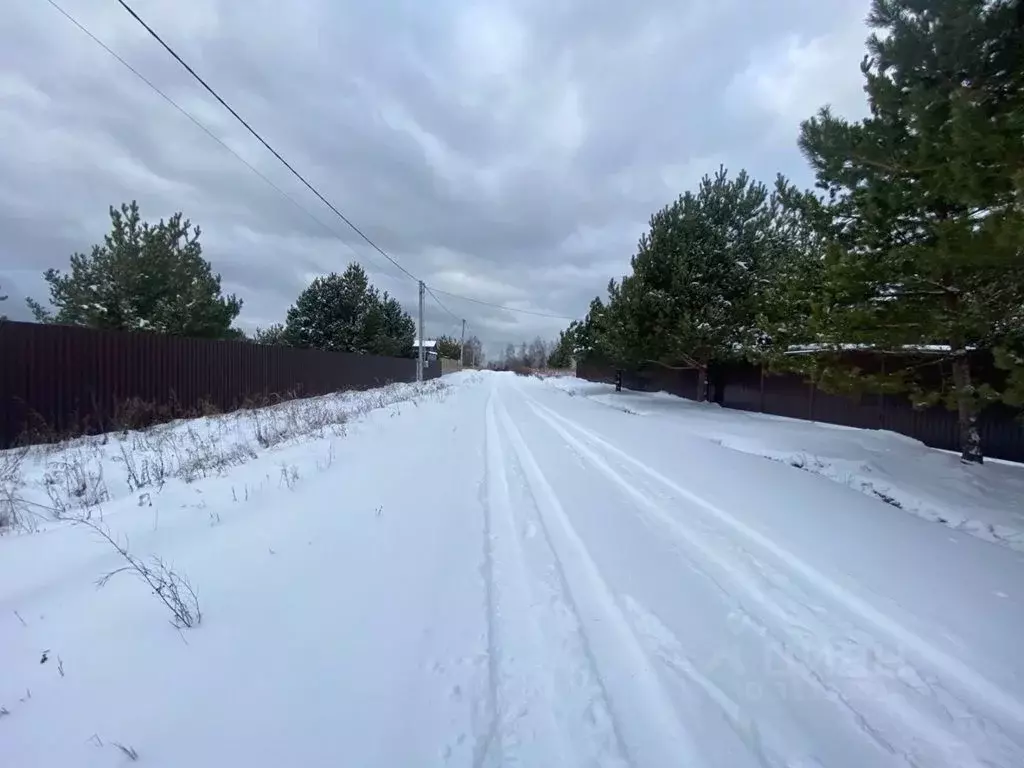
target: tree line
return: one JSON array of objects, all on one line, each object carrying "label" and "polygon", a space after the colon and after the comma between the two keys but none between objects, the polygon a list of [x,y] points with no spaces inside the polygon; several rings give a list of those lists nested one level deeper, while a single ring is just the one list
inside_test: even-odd
[{"label": "tree line", "polygon": [[143,220],[136,201],[109,208],[111,229],[101,244],[94,245],[89,253],[74,253],[67,272],[52,268],[43,273],[49,289],[49,308],[32,299],[26,299],[36,321],[114,330],[145,330],[194,338],[248,340],[253,342],[365,354],[412,357],[416,325],[394,297],[373,287],[363,267],[353,262],[342,272],[317,277],[299,295],[282,322],[248,335],[232,325],[242,309],[242,299],[222,293],[221,280],[201,254],[200,230],[179,212],[154,224]]},{"label": "tree line", "polygon": [[528,343],[524,341],[517,345],[508,342],[501,356],[490,363],[490,367],[497,370],[523,370],[562,369],[569,368],[572,363],[572,353],[571,346],[563,341],[569,337],[563,331],[557,341],[546,341],[538,336]]},{"label": "tree line", "polygon": [[[194,338],[247,340],[255,343],[410,358],[415,355],[416,324],[395,298],[373,287],[363,267],[352,262],[343,272],[317,276],[299,295],[282,321],[247,334],[233,325],[244,303],[236,296],[223,294],[220,277],[202,255],[201,231],[179,212],[155,223],[144,221],[136,201],[109,208],[111,231],[87,253],[73,253],[68,270],[47,269],[43,276],[49,290],[49,307],[30,298],[25,300],[37,322],[131,331],[145,330]],[[530,344],[523,343],[519,351],[511,344],[504,361],[535,368],[568,366],[571,352],[563,340],[554,345],[538,338]],[[482,341],[474,334],[463,341],[444,334],[435,340],[438,356],[481,367],[485,361]],[[9,298],[0,293],[0,303]]]},{"label": "tree line", "polygon": [[[828,391],[907,393],[917,407],[942,403],[958,412],[963,461],[982,462],[976,415],[989,402],[1024,405],[1024,14],[1021,3],[1002,0],[874,0],[868,19],[871,32],[861,67],[870,115],[859,121],[843,120],[825,107],[801,124],[797,143],[815,175],[814,190],[799,190],[780,174],[771,186],[722,167],[653,215],[631,261],[631,273],[607,285],[607,296],[594,298],[584,319],[566,330],[573,355],[594,355],[620,366],[661,365],[696,369],[703,378],[711,362],[745,359],[805,374]],[[886,365],[884,373],[866,373],[845,352],[852,348],[873,351],[897,362],[916,356],[918,361]],[[989,357],[1001,374],[979,378],[979,361]],[[814,354],[790,354],[798,345]]]}]

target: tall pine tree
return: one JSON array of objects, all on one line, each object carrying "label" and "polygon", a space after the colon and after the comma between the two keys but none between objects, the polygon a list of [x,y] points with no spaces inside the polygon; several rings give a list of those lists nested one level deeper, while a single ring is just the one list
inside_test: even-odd
[{"label": "tall pine tree", "polygon": [[71,256],[68,274],[56,269],[47,269],[43,277],[49,285],[50,302],[57,311],[52,312],[31,298],[27,301],[37,321],[120,330],[147,330],[199,338],[235,338],[239,335],[230,326],[241,310],[242,301],[233,295],[222,296],[220,275],[213,273],[209,262],[202,258],[199,227],[195,227],[179,213],[153,224],[143,221],[137,202],[109,208],[112,226],[102,245],[94,245],[89,254],[77,253]]},{"label": "tall pine tree", "polygon": [[[827,251],[823,293],[811,320],[816,339],[829,345],[859,344],[889,352],[921,345],[947,348],[949,375],[937,386],[918,375],[918,369],[895,370],[874,379],[879,388],[908,390],[921,405],[941,401],[958,410],[963,461],[982,462],[976,419],[981,405],[1003,394],[977,382],[970,353],[975,349],[1000,351],[999,359],[1018,376],[1022,358],[1006,352],[1024,322],[1024,107],[1022,84],[1024,50],[1016,3],[999,0],[874,0],[868,22],[874,29],[862,67],[871,116],[854,124],[838,118],[825,109],[802,125],[800,147],[812,165],[825,196],[819,208]],[[823,373],[841,388],[844,375],[858,375],[835,357]]]},{"label": "tall pine tree", "polygon": [[400,302],[385,291],[378,302],[377,310],[380,314],[380,321],[376,339],[372,346],[373,354],[396,357],[413,357],[415,334],[415,324],[411,316],[402,309]]},{"label": "tall pine tree", "polygon": [[336,351],[393,356],[409,356],[413,345],[414,326],[411,317],[403,311],[398,301],[386,293],[382,297],[370,283],[365,271],[359,264],[352,262],[341,275],[334,273],[316,278],[300,295],[288,312],[282,339],[288,345]]},{"label": "tall pine tree", "polygon": [[737,356],[758,337],[757,322],[764,281],[785,248],[787,230],[776,225],[781,209],[776,195],[742,171],[731,179],[723,167],[713,176],[704,176],[697,192],[688,192],[650,218],[650,231],[641,238],[637,253],[632,260],[633,273],[618,283],[609,283],[609,302],[601,323],[606,345],[621,364],[653,363],[673,367],[693,367],[699,374],[698,394],[702,398],[708,365],[713,360]]},{"label": "tall pine tree", "polygon": [[571,327],[560,332],[557,341],[552,344],[550,353],[547,362],[549,367],[553,369],[566,369],[571,367],[573,363],[575,355],[573,333],[573,328]]}]

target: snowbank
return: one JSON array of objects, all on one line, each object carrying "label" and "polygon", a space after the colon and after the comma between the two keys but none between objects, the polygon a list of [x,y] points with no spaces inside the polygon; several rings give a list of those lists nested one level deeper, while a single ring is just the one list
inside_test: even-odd
[{"label": "snowbank", "polygon": [[[102,506],[133,496],[139,506],[150,506],[155,495],[162,492],[168,483],[189,484],[204,478],[224,476],[230,468],[250,462],[259,456],[306,439],[343,436],[351,420],[367,412],[424,397],[440,396],[448,389],[473,380],[471,374],[464,373],[420,383],[397,383],[378,388],[289,401],[273,406],[169,423],[142,430],[111,433],[66,441],[58,444],[0,451],[0,533],[12,530],[37,531],[61,519],[88,517]],[[299,469],[280,471],[284,480]]]},{"label": "snowbank", "polygon": [[721,408],[713,404],[695,402],[664,393],[615,392],[613,386],[576,379],[548,379],[549,386],[634,415],[672,420],[679,428],[733,450],[754,454],[829,478],[907,512],[1024,552],[1024,466],[1003,462],[989,462],[981,467],[964,465],[951,453],[928,448],[918,441],[889,431],[865,430]]},{"label": "snowbank", "polygon": [[[50,509],[34,508],[35,533],[0,536],[0,764],[7,766],[148,766],[425,765],[423,740],[447,737],[446,725],[463,711],[416,651],[443,658],[444,644],[466,625],[435,618],[450,610],[470,621],[482,614],[457,600],[477,563],[480,534],[464,511],[476,503],[477,485],[435,482],[474,459],[479,441],[451,444],[453,426],[470,429],[457,402],[478,390],[459,378],[290,402],[273,408],[172,424],[145,432],[106,436],[28,452],[21,463],[20,501],[52,506],[48,488],[85,524],[54,521]],[[198,597],[193,628],[186,628],[162,598],[187,579]],[[127,566],[128,555],[154,575],[162,593]],[[469,688],[469,668],[452,672],[450,686]],[[450,576],[461,580],[438,607],[437,596]],[[431,459],[445,461],[440,474]],[[122,446],[135,469],[124,464]],[[409,684],[422,671],[421,686]]]}]

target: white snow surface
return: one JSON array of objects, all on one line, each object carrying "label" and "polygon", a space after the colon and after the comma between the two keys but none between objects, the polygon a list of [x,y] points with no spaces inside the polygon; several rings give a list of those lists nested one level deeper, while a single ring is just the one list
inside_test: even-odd
[{"label": "white snow surface", "polygon": [[[157,595],[127,572],[96,588],[95,581],[124,562],[93,528],[70,521],[38,523],[36,532],[0,536],[0,764],[7,766],[432,766],[841,767],[845,766],[1024,766],[1024,553],[900,512],[871,493],[755,455],[767,449],[875,465],[884,445],[893,446],[887,480],[910,495],[929,471],[936,504],[955,492],[984,497],[984,473],[965,491],[940,456],[903,439],[734,413],[574,382],[467,371],[427,384],[279,406],[277,410],[177,423],[154,431],[29,452],[5,496],[91,518],[141,559],[158,555],[194,584],[203,613],[200,625],[177,631]],[[1016,468],[992,465],[978,470],[1017,482]]]},{"label": "white snow surface", "polygon": [[1024,465],[987,459],[985,466],[966,466],[951,452],[932,449],[917,440],[889,431],[860,429],[727,409],[711,403],[699,403],[665,393],[615,392],[613,386],[567,377],[548,379],[551,386],[636,416],[648,417],[694,436],[701,436],[724,447],[771,459],[830,479],[888,502],[892,506],[924,518],[1024,552]]}]

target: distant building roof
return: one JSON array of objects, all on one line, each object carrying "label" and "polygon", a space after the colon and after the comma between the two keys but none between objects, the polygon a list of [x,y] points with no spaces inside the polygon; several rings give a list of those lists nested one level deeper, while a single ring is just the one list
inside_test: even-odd
[{"label": "distant building roof", "polygon": [[[434,339],[427,339],[422,344],[423,348],[427,349],[436,347],[438,341]],[[421,345],[418,339],[413,341],[413,347],[419,348]]]}]

